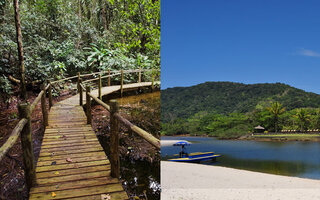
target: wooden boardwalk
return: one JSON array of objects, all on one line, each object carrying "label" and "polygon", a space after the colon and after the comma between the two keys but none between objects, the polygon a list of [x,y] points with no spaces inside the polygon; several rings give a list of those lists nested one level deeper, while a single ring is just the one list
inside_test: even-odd
[{"label": "wooden boardwalk", "polygon": [[[124,85],[123,88],[125,90],[137,88],[142,87],[148,87],[152,85],[152,82],[140,82],[142,83],[138,83],[128,84]],[[120,85],[114,85],[116,86],[103,87],[101,90],[102,96],[113,93],[114,92],[120,91]],[[71,97],[67,99],[62,101],[64,104],[75,105],[79,105],[79,94],[76,95]],[[94,90],[92,90],[91,93],[92,94],[97,97],[98,97],[98,89]],[[85,104],[86,99],[85,92],[83,94],[83,103]],[[160,84],[160,82],[155,82],[155,84]]]},{"label": "wooden boardwalk", "polygon": [[[127,195],[118,179],[110,177],[110,164],[91,126],[87,124],[87,120],[83,109],[79,104],[79,94],[65,100],[55,104],[51,109],[49,115],[49,124],[46,128],[36,169],[36,174],[37,186],[30,189],[30,199],[75,199],[79,200],[84,199],[103,199],[103,195],[110,195],[111,200],[124,199],[128,199]],[[120,86],[110,86],[102,89],[102,96],[120,90]],[[151,82],[139,83],[124,85],[124,89],[151,86]],[[98,97],[98,90],[91,92]]]}]

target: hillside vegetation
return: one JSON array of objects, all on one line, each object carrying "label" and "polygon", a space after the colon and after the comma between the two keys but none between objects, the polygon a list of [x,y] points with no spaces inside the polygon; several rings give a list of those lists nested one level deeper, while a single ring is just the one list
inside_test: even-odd
[{"label": "hillside vegetation", "polygon": [[[247,84],[228,82],[208,82],[190,87],[181,87],[169,88],[161,92],[161,108],[162,134],[168,135],[179,134],[205,134],[224,138],[237,137],[252,131],[255,126],[260,125],[264,127],[269,131],[278,131],[282,129],[290,129],[303,130],[320,128],[319,123],[319,115],[320,95],[304,91],[281,83]],[[274,112],[275,109],[284,110],[280,113]]]}]

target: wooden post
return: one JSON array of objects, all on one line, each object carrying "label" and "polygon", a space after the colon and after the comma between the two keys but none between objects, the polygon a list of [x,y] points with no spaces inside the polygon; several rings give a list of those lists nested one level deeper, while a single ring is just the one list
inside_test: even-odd
[{"label": "wooden post", "polygon": [[53,104],[52,101],[52,88],[51,81],[49,81],[48,95],[49,97],[49,108],[50,110]]},{"label": "wooden post", "polygon": [[41,103],[43,118],[43,124],[45,130],[46,126],[48,126],[48,114],[46,108],[46,95],[45,84],[42,85],[43,94],[41,98]]},{"label": "wooden post", "polygon": [[117,101],[115,100],[110,100],[110,129],[111,133],[110,137],[111,145],[110,154],[111,172],[111,176],[115,178],[119,178],[120,174],[120,170],[119,151],[119,122],[114,115],[115,114],[118,112],[119,106]]},{"label": "wooden post", "polygon": [[83,90],[80,84],[82,83],[82,81],[80,78],[80,82],[79,87],[80,85],[79,90],[79,100],[80,102],[79,101],[80,106],[83,106]]},{"label": "wooden post", "polygon": [[78,72],[77,75],[78,75],[77,82],[77,91],[79,94],[80,88],[80,72]]},{"label": "wooden post", "polygon": [[121,70],[121,89],[120,87],[121,94],[121,98],[123,95],[123,70]]},{"label": "wooden post", "polygon": [[141,67],[139,67],[139,75],[138,82],[141,83]]},{"label": "wooden post", "polygon": [[24,127],[21,132],[21,142],[23,153],[23,157],[25,176],[26,181],[28,189],[30,190],[30,188],[34,186],[36,183],[35,162],[33,148],[32,136],[31,125],[31,121],[30,104],[28,103],[23,103],[18,106],[19,115],[20,119],[25,118],[28,120],[28,121]]},{"label": "wooden post", "polygon": [[110,68],[108,71],[109,78],[108,76],[108,86],[111,86],[111,77]]},{"label": "wooden post", "polygon": [[87,124],[91,124],[91,98],[88,93],[90,93],[90,86],[87,86],[86,89],[86,110],[87,120]]},{"label": "wooden post", "polygon": [[101,78],[101,74],[99,74],[98,87],[98,96],[101,101],[102,99],[102,93],[101,89],[102,85]]}]

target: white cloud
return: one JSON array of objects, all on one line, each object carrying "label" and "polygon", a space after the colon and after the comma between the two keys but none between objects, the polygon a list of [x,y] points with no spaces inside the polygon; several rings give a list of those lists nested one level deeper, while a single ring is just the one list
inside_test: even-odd
[{"label": "white cloud", "polygon": [[303,49],[305,48],[302,49],[298,52],[299,54],[300,55],[312,57],[320,57],[320,53],[307,49]]}]

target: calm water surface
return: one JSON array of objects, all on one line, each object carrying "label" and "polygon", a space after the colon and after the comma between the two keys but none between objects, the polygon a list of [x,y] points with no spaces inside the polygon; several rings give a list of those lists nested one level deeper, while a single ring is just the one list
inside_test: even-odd
[{"label": "calm water surface", "polygon": [[[158,162],[152,163],[152,164],[146,161],[136,161],[132,159],[126,159],[122,158],[121,161],[121,175],[123,180],[129,192],[140,198],[137,199],[160,200],[160,163]],[[140,94],[139,95],[129,96],[117,99],[121,107],[122,106],[146,107],[151,110],[157,109],[159,107],[160,99],[160,91],[156,91],[156,92]],[[160,114],[159,119],[155,119],[151,118],[151,116],[144,119],[146,123],[152,124],[153,120],[154,121],[160,120]]]},{"label": "calm water surface", "polygon": [[[228,167],[263,172],[282,175],[292,176],[315,179],[320,179],[320,142],[271,142],[249,141],[217,140],[215,138],[193,137],[162,137],[161,140],[187,140],[193,143],[192,145],[187,147],[188,152],[207,151],[213,151],[218,154],[222,154],[222,157],[218,158],[218,162],[213,162],[203,163],[203,164],[223,166]],[[161,147],[161,154],[163,161],[174,156],[171,155],[178,153],[180,149],[179,147],[168,146],[168,147]]]}]

